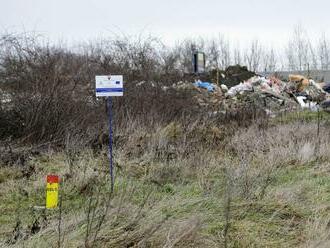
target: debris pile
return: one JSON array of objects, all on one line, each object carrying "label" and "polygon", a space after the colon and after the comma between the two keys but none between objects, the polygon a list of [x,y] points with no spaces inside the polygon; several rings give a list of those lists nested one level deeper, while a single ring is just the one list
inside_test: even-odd
[{"label": "debris pile", "polygon": [[325,92],[330,93],[330,83],[321,83],[320,85]]},{"label": "debris pile", "polygon": [[270,115],[275,115],[279,112],[293,110],[301,108],[315,111],[321,108],[330,111],[330,84],[324,83],[319,83],[300,75],[290,75],[286,82],[274,76],[265,77],[249,71],[245,68],[237,65],[229,67],[221,74],[221,86],[208,82],[202,82],[198,80],[194,83],[180,82],[172,86],[175,90],[188,90],[193,91],[197,102],[202,107],[212,107],[211,111],[216,111],[216,113],[222,113],[228,111],[234,111],[243,107],[247,107],[263,109],[263,111]]},{"label": "debris pile", "polygon": [[[183,82],[181,81],[176,84],[173,84],[171,88],[172,88],[179,91],[188,91],[192,94],[195,101],[200,107],[206,107],[211,110],[211,109],[215,110],[218,109],[221,104],[221,103],[224,98],[224,96],[223,92],[220,87],[215,84],[213,84],[209,82],[202,82],[198,80],[197,81],[193,83],[187,82]],[[168,87],[163,87],[163,90],[168,90]]]}]

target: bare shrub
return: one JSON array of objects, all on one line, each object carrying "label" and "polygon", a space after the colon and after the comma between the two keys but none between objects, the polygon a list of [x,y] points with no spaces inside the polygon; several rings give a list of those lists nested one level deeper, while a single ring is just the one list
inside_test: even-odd
[{"label": "bare shrub", "polygon": [[[41,46],[37,37],[26,37],[6,36],[2,38],[3,49],[0,59],[1,65],[0,76],[1,88],[5,92],[9,99],[3,109],[11,113],[15,113],[16,118],[12,118],[11,122],[19,122],[20,128],[4,134],[7,136],[23,136],[26,141],[41,142],[39,141],[61,139],[68,126],[73,125],[82,127],[86,120],[86,113],[93,113],[90,103],[86,104],[89,100],[88,92],[90,79],[83,73],[84,69],[83,57],[72,53],[60,47],[53,47],[48,44]],[[11,117],[7,115],[7,119]]]}]

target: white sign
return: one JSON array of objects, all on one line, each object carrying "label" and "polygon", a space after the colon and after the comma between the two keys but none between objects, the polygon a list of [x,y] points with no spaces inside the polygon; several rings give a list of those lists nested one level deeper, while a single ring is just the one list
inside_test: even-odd
[{"label": "white sign", "polygon": [[96,85],[96,97],[100,97],[119,96],[123,96],[123,76],[121,75],[106,75],[102,76],[97,76],[95,77]]}]

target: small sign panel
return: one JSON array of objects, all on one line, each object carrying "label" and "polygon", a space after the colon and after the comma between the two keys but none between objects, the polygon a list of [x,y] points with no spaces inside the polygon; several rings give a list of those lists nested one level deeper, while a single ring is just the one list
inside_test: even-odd
[{"label": "small sign panel", "polygon": [[46,197],[46,208],[48,209],[52,209],[57,207],[58,205],[58,199],[59,181],[59,177],[56,175],[48,175],[47,178]]},{"label": "small sign panel", "polygon": [[102,97],[119,96],[123,96],[123,76],[121,75],[105,75],[101,76],[97,76],[95,77],[96,83],[96,97]]},{"label": "small sign panel", "polygon": [[205,54],[202,52],[195,52],[193,58],[194,69],[194,73],[204,73],[205,71]]}]

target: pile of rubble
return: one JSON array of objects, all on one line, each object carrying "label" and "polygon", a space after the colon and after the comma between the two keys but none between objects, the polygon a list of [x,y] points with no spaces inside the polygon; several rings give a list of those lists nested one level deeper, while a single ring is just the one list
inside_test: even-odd
[{"label": "pile of rubble", "polygon": [[231,111],[242,108],[242,106],[249,106],[263,109],[267,114],[274,115],[279,112],[300,109],[309,109],[316,112],[319,109],[330,110],[330,84],[324,83],[317,83],[313,80],[300,75],[290,75],[286,82],[274,76],[269,77],[258,75],[252,72],[247,71],[245,67],[240,71],[238,66],[227,68],[226,74],[221,74],[221,86],[208,82],[202,82],[198,80],[194,83],[190,83],[180,82],[172,86],[177,90],[189,90],[193,92],[196,99],[197,104],[202,107],[208,107],[210,111],[222,112]]},{"label": "pile of rubble", "polygon": [[[177,83],[172,85],[171,88],[176,90],[179,91],[189,91],[189,92],[195,100],[196,104],[197,104],[201,107],[206,107],[209,111],[214,111],[218,110],[220,105],[224,98],[224,96],[223,92],[220,87],[215,84],[204,82],[196,81],[195,83],[187,82],[183,82],[181,81]],[[163,87],[163,90],[166,91],[168,90],[168,87]]]}]

